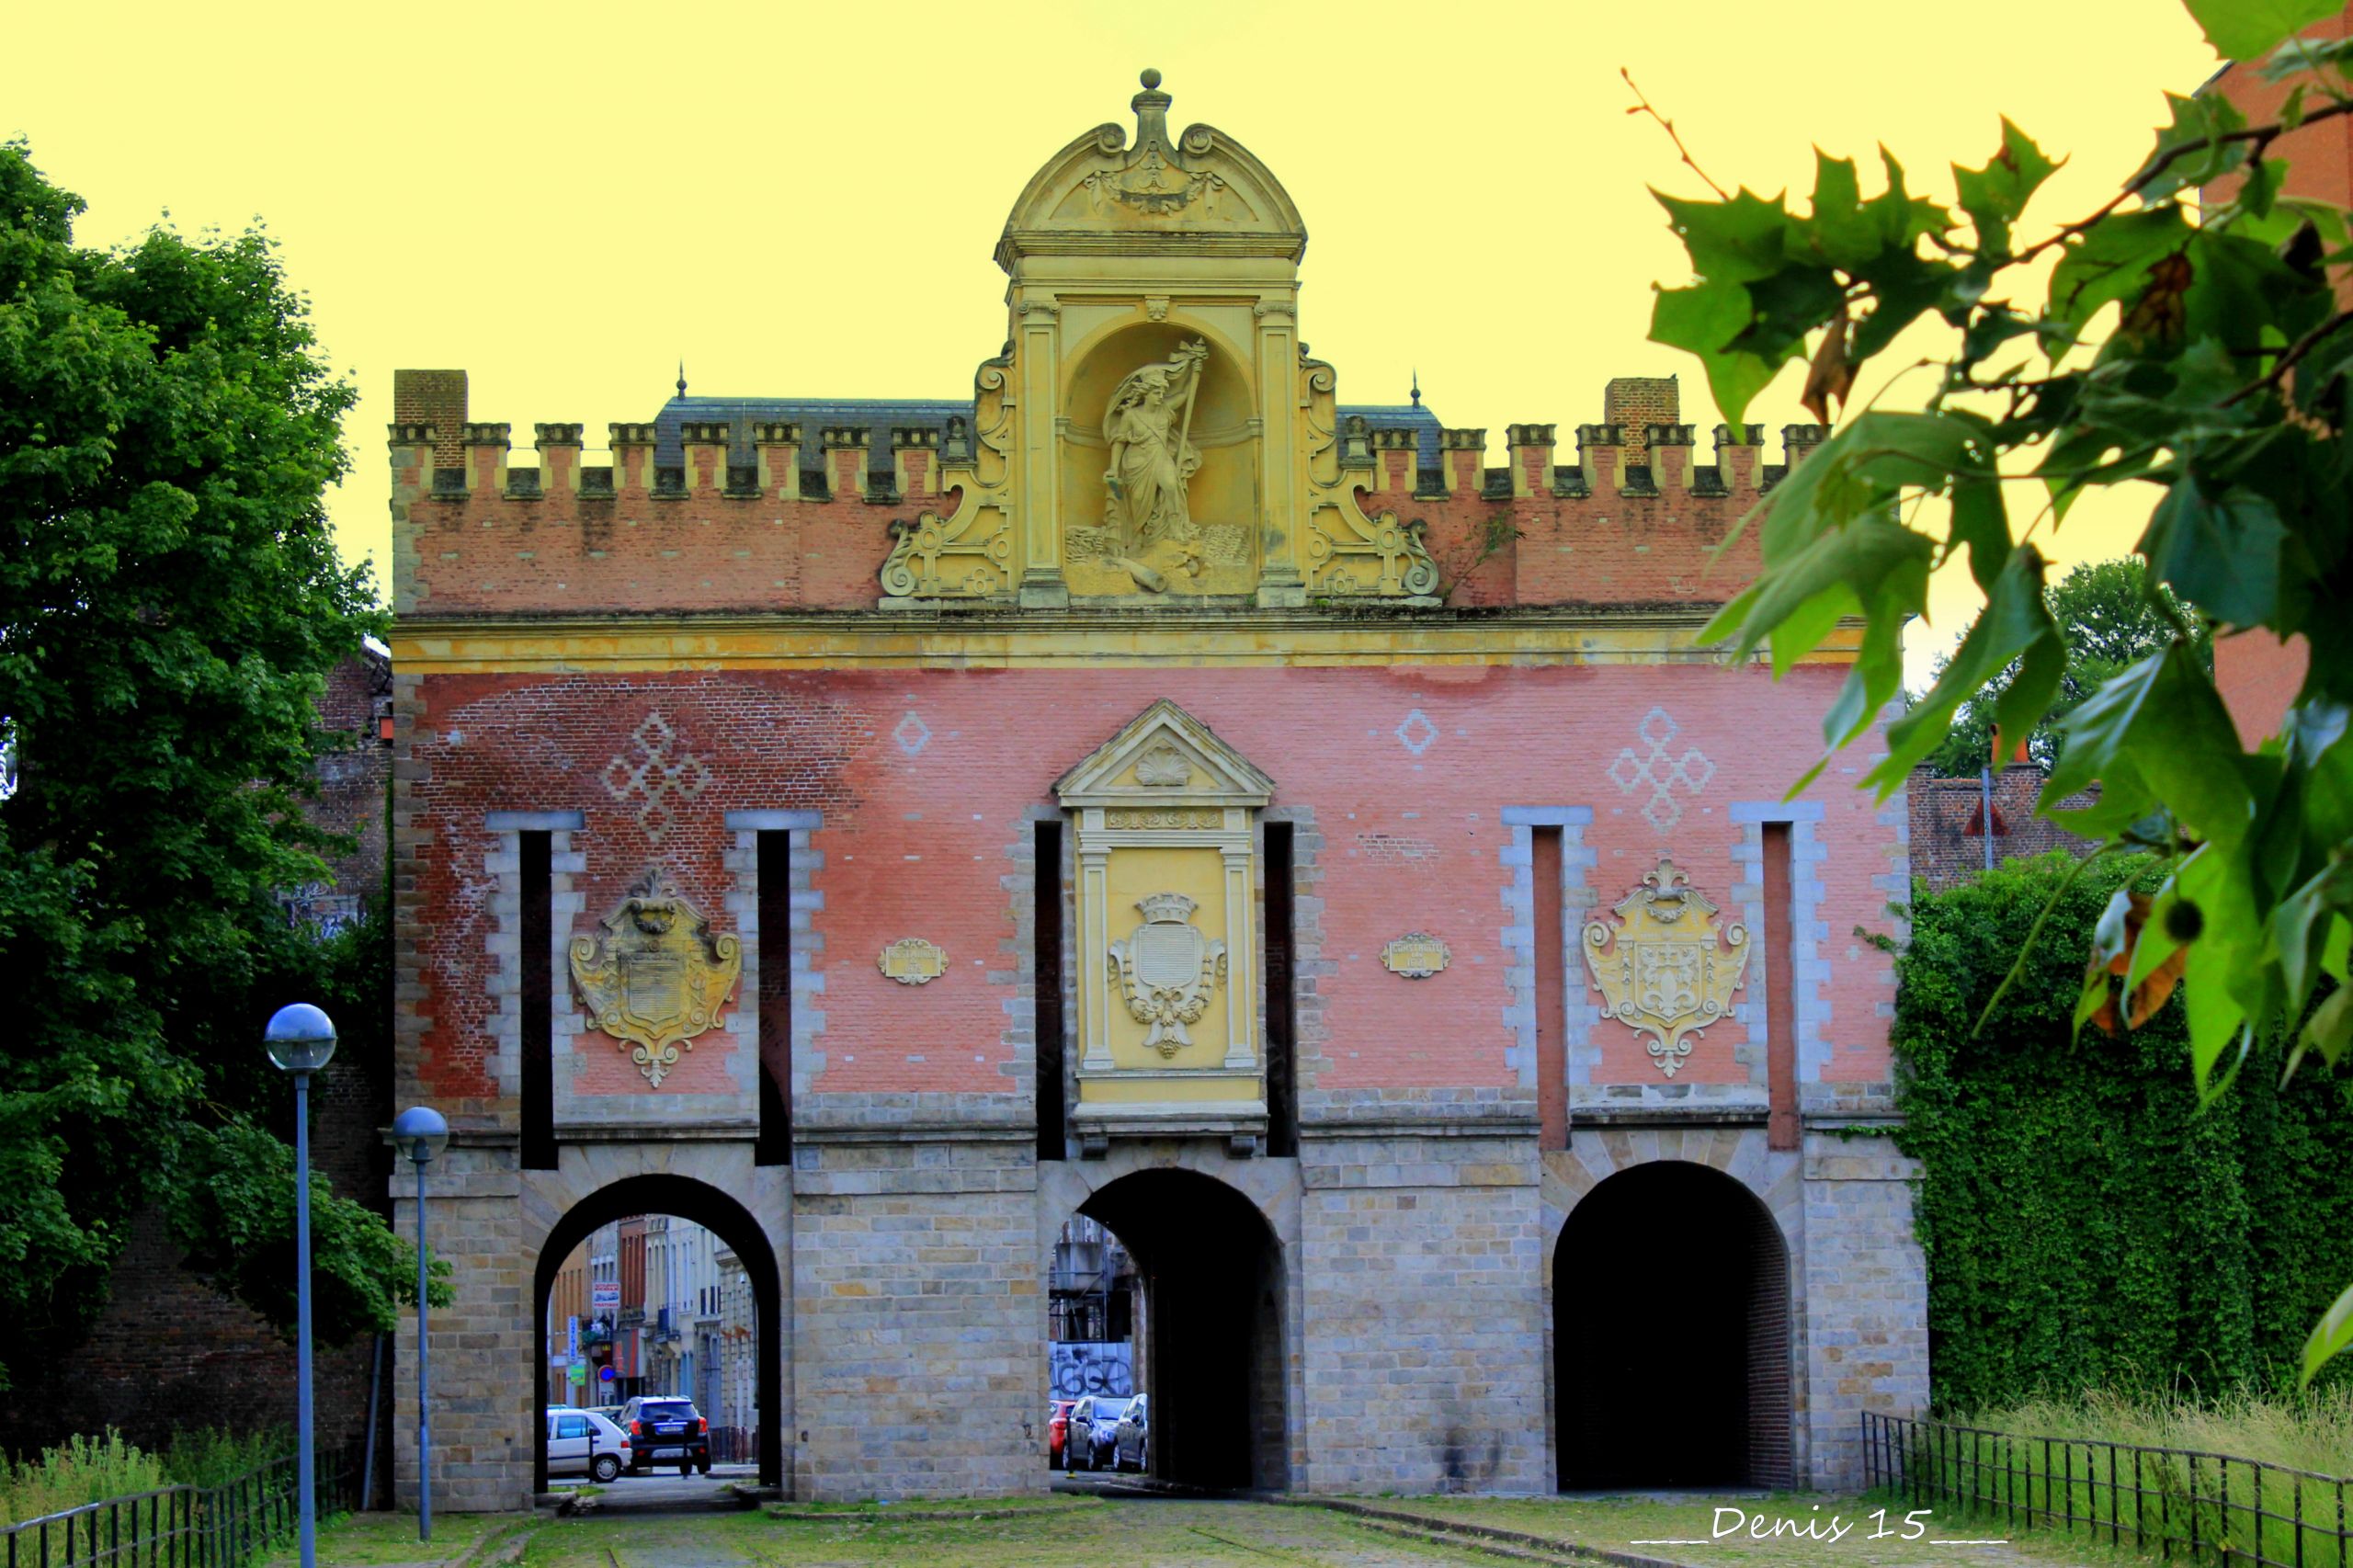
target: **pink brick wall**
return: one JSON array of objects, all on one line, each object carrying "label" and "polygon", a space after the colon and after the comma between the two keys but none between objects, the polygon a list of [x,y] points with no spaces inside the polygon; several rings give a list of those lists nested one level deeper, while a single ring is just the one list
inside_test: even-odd
[{"label": "pink brick wall", "polygon": [[[1319,1088],[1509,1084],[1504,806],[1590,806],[1595,909],[1611,906],[1667,851],[1719,904],[1734,881],[1733,801],[1773,801],[1813,756],[1819,712],[1844,672],[1808,667],[1777,687],[1758,670],[1675,666],[774,673],[426,678],[406,762],[415,827],[432,835],[419,867],[427,996],[407,1003],[431,1017],[421,1064],[428,1094],[488,1096],[482,1045],[489,1012],[484,812],[580,810],[585,931],[655,861],[726,930],[725,812],[737,809],[816,809],[825,819],[818,834],[824,1069],[815,1091],[1017,1091],[1005,1003],[1020,994],[1009,951],[1019,895],[1002,884],[1032,809],[1051,805],[1053,779],[1157,697],[1172,697],[1276,779],[1276,804],[1312,809],[1324,843],[1320,867],[1326,1041],[1304,1064]],[[1809,793],[1822,807],[1824,908],[1834,1076],[1877,1083],[1887,1074],[1881,1004],[1893,995],[1885,956],[1847,935],[1857,926],[1882,929],[1895,832],[1836,768]],[[662,716],[672,816],[641,818],[645,792],[624,790],[648,714]],[[1449,942],[1454,965],[1432,980],[1405,982],[1380,967],[1385,942],[1419,927]],[[912,935],[945,948],[950,973],[922,988],[885,981],[875,961],[884,944]],[[663,1091],[727,1092],[727,1036],[701,1037]],[[1712,1030],[1677,1081],[1746,1077],[1731,1054],[1745,1036],[1730,1021]],[[1659,1081],[1631,1030],[1596,1023],[1608,1079]],[[589,1091],[639,1093],[642,1083],[606,1036],[586,1034]],[[1569,976],[1572,1006],[1598,1006],[1580,971]],[[1643,812],[1678,817],[1665,834]]]}]

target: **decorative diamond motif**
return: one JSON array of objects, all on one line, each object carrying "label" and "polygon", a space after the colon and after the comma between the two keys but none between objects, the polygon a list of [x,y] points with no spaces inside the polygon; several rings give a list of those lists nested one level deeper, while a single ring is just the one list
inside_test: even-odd
[{"label": "decorative diamond motif", "polygon": [[650,712],[631,734],[631,747],[635,755],[615,755],[601,770],[600,778],[612,800],[623,804],[642,796],[634,815],[650,846],[657,848],[680,816],[673,801],[690,802],[700,796],[712,781],[713,774],[700,756],[674,752],[677,738],[674,728],[657,712]]},{"label": "decorative diamond motif", "polygon": [[1695,746],[1687,748],[1679,757],[1669,756],[1668,744],[1679,733],[1679,726],[1663,708],[1653,707],[1638,725],[1638,736],[1645,743],[1645,753],[1639,755],[1630,746],[1622,749],[1607,772],[1622,794],[1631,794],[1646,784],[1651,792],[1642,810],[1643,816],[1663,835],[1680,823],[1684,809],[1674,794],[1678,788],[1688,794],[1699,794],[1714,777],[1717,766]]},{"label": "decorative diamond motif", "polygon": [[892,738],[905,756],[912,757],[918,756],[925,749],[933,734],[927,724],[914,710],[909,710],[892,733]]},{"label": "decorative diamond motif", "polygon": [[1439,728],[1417,707],[1409,713],[1392,733],[1415,757],[1423,755],[1440,735]]}]

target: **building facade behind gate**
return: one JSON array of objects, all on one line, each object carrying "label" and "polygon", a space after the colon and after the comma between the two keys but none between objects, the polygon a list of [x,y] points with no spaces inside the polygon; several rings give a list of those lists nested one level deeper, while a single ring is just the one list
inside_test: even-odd
[{"label": "building facade behind gate", "polygon": [[1752,539],[1717,547],[1821,432],[1718,426],[1703,447],[1670,380],[1612,382],[1599,424],[1508,426],[1504,466],[1421,405],[1350,405],[1298,335],[1303,223],[1274,176],[1221,130],[1173,130],[1151,73],[1133,117],[1077,137],[1021,190],[999,243],[1011,335],[963,400],[892,403],[679,396],[589,464],[579,424],[537,424],[535,465],[515,460],[512,426],[473,422],[461,371],[402,371],[391,445],[394,529],[399,1095],[440,1106],[456,1128],[431,1221],[459,1298],[435,1319],[437,1501],[507,1508],[534,1485],[550,1289],[574,1245],[622,1215],[673,1212],[709,1227],[745,1275],[763,1469],[806,1499],[994,1494],[1042,1488],[1051,1255],[1074,1214],[1116,1233],[1142,1285],[1135,1381],[1156,1399],[1152,1468],[1173,1478],[1326,1492],[1540,1491],[1576,1484],[1856,1482],[1858,1412],[1917,1407],[1927,1391],[1924,1273],[1890,1123],[1888,904],[1907,888],[1904,802],[1879,808],[1838,767],[1793,801],[1844,665],[1723,666],[1696,634],[1755,568]]}]

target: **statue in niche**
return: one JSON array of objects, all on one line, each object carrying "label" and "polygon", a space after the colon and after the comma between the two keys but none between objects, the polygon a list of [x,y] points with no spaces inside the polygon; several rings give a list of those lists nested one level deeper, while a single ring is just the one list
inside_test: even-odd
[{"label": "statue in niche", "polygon": [[1123,380],[1109,401],[1103,427],[1110,453],[1105,477],[1107,494],[1105,530],[1121,553],[1111,562],[1150,592],[1163,592],[1168,585],[1163,573],[1140,559],[1150,547],[1171,546],[1176,566],[1193,577],[1203,569],[1199,529],[1190,516],[1188,488],[1202,460],[1189,439],[1191,416],[1208,349],[1199,339],[1180,346],[1165,362],[1143,366]]}]

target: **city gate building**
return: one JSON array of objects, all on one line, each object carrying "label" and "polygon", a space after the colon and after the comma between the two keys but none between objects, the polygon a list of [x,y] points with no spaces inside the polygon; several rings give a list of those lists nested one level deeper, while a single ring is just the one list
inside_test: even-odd
[{"label": "city gate building", "polygon": [[536,424],[536,466],[514,462],[510,425],[473,420],[461,371],[401,371],[393,428],[399,1096],[442,1108],[456,1131],[433,1176],[433,1236],[456,1266],[457,1302],[433,1318],[438,1502],[511,1508],[540,1482],[550,1289],[577,1243],[620,1216],[670,1212],[709,1227],[745,1274],[762,1471],[802,1499],[1009,1494],[1043,1488],[1051,1257],[1074,1214],[1102,1222],[1131,1255],[1150,1326],[1134,1376],[1157,1402],[1151,1466],[1170,1479],[1318,1493],[1541,1492],[1560,1486],[1856,1483],[1860,1411],[1917,1408],[1927,1392],[1924,1270],[1891,1125],[1889,907],[1908,887],[1904,802],[1879,807],[1840,766],[1792,800],[1846,670],[1835,653],[1788,675],[1720,662],[1696,633],[1755,569],[1735,523],[1822,433],[1717,426],[1703,449],[1669,379],[1612,381],[1599,424],[1510,426],[1494,467],[1485,430],[1448,427],[1421,404],[1355,406],[1299,336],[1303,222],[1272,172],[1219,129],[1174,130],[1152,72],[1132,115],[1078,136],[1020,189],[995,250],[1008,278],[1008,338],[961,401],[678,397],[587,463],[581,424]]}]

